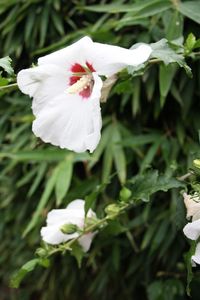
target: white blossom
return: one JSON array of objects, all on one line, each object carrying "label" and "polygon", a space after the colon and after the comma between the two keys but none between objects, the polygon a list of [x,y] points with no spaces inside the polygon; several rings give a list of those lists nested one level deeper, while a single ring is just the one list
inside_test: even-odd
[{"label": "white blossom", "polygon": [[184,200],[184,201],[187,211],[187,218],[192,218],[193,221],[199,219],[200,217],[200,199],[198,195],[199,194],[196,194],[192,196],[186,193],[183,194]]},{"label": "white blossom", "polygon": [[99,143],[101,134],[100,133],[102,124],[100,106],[101,91],[103,84],[101,76],[109,77],[118,72],[129,65],[136,66],[146,61],[149,57],[152,51],[150,45],[142,44],[134,49],[125,49],[120,47],[97,43],[93,42],[89,37],[84,37],[72,45],[38,59],[38,67],[22,70],[18,73],[17,80],[18,85],[22,92],[33,98],[32,108],[35,119],[32,127],[34,134],[45,142],[77,152],[83,152],[89,149],[92,153]]},{"label": "white blossom", "polygon": [[[42,227],[41,232],[42,239],[48,244],[55,245],[66,242],[72,239],[76,238],[81,234],[78,232],[67,234],[63,233],[62,229],[64,225],[70,224],[76,225],[80,229],[84,229],[85,217],[84,204],[85,204],[84,200],[78,199],[73,201],[64,209],[55,209],[49,212],[47,218],[47,227]],[[92,240],[95,234],[93,231],[83,235],[77,240],[82,247],[85,252],[89,250]],[[91,218],[95,218],[96,214],[90,209],[87,214],[87,217]]]}]

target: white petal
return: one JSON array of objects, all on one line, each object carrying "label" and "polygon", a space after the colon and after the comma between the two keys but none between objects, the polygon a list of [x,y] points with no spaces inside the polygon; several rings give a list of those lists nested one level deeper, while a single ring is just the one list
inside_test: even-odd
[{"label": "white petal", "polygon": [[94,43],[92,50],[91,48],[90,58],[94,68],[100,76],[101,75],[110,76],[118,72],[122,69],[129,65],[130,66],[136,66],[143,63],[147,61],[152,51],[152,49],[149,45],[145,44],[140,44],[137,48],[133,49],[127,49],[116,46],[106,45],[107,44]]},{"label": "white petal", "polygon": [[46,66],[41,66],[23,70],[20,71],[17,76],[17,83],[19,87],[22,92],[29,95],[30,97],[34,97],[32,108],[33,108],[33,113],[35,114],[43,108],[47,103],[51,101],[51,99],[61,93],[67,88],[68,80],[68,74],[64,72],[61,68],[55,65],[44,65]]},{"label": "white petal", "polygon": [[190,239],[193,240],[197,240],[199,238],[200,234],[200,220],[197,220],[193,222],[187,224],[183,229],[184,234]]},{"label": "white petal", "polygon": [[84,66],[86,62],[85,55],[87,53],[88,49],[92,47],[93,43],[93,42],[90,38],[86,36],[69,46],[53,53],[45,56],[38,59],[38,63],[39,65],[48,64],[55,64],[66,69],[67,70],[69,70],[71,66],[75,63],[84,64]]},{"label": "white petal", "polygon": [[60,147],[79,152],[83,152],[87,150],[93,151],[96,147],[100,139],[101,122],[100,101],[102,82],[100,78],[94,72],[94,81],[95,81],[92,93],[88,99],[84,99],[80,96],[76,94],[68,94],[64,92],[50,101],[39,111],[36,106],[40,99],[35,99],[35,105],[37,112],[36,119],[33,123],[33,132],[44,141]]},{"label": "white petal", "polygon": [[192,261],[193,261],[198,264],[200,264],[200,243],[198,243],[196,247],[195,254],[191,257]]},{"label": "white petal", "polygon": [[78,241],[82,247],[84,252],[87,252],[89,249],[91,245],[91,243],[95,235],[95,233],[89,233],[82,236],[82,237],[78,239]]},{"label": "white petal", "polygon": [[189,195],[186,193],[183,194],[184,200],[184,201],[187,211],[187,218],[193,217],[193,221],[194,219],[196,220],[200,214],[200,204],[199,200],[200,200],[198,196],[193,196]]},{"label": "white petal", "polygon": [[82,228],[84,224],[84,211],[79,211],[72,209],[67,208],[65,209],[55,209],[49,212],[47,216],[47,225],[56,225],[60,227],[61,225],[68,224],[74,224]]},{"label": "white petal", "polygon": [[50,244],[54,245],[62,243],[74,238],[76,238],[78,235],[78,233],[70,234],[64,234],[60,231],[58,226],[48,226],[46,227],[42,227],[41,232],[42,239],[47,243]]},{"label": "white petal", "polygon": [[140,64],[145,62],[149,57],[152,51],[152,49],[149,45],[145,44],[140,44],[137,48],[133,49],[126,49],[121,47],[105,44],[98,43],[94,43],[89,37],[84,37],[75,43],[65,48],[43,57],[39,58],[38,63],[39,65],[48,64],[54,64],[58,65],[66,70],[70,70],[72,66],[76,63],[85,66],[86,62],[90,63],[98,74],[101,75],[110,76],[118,72],[127,66],[136,66]]},{"label": "white petal", "polygon": [[84,209],[85,201],[81,199],[78,199],[74,200],[68,204],[67,209],[71,209],[79,211],[84,212]]}]

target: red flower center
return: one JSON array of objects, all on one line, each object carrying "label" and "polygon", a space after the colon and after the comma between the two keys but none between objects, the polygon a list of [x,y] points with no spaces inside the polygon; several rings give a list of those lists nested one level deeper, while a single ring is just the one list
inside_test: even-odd
[{"label": "red flower center", "polygon": [[[69,85],[71,86],[81,79],[82,76],[90,74],[91,73],[96,71],[90,63],[86,62],[86,66],[85,68],[81,65],[77,63],[76,63],[72,66],[70,71],[75,74],[77,73],[77,75],[74,75],[70,77],[69,81]],[[84,87],[82,91],[79,92],[79,96],[80,95],[84,98],[89,98],[92,92],[93,84],[93,82],[90,83],[90,84]]]}]

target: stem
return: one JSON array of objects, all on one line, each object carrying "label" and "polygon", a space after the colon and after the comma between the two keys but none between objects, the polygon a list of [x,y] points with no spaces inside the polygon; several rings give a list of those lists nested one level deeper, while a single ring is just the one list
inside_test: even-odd
[{"label": "stem", "polygon": [[18,83],[14,83],[9,85],[4,86],[0,86],[0,92],[2,90],[11,88],[19,86],[16,84]]},{"label": "stem", "polygon": [[191,171],[177,178],[179,181],[183,181],[188,178],[192,175],[193,175],[195,174]]}]

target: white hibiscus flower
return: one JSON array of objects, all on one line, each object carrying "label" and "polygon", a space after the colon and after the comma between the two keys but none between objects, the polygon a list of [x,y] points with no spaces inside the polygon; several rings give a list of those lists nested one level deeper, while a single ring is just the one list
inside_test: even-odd
[{"label": "white hibiscus flower", "polygon": [[100,103],[101,91],[103,83],[100,75],[108,77],[120,71],[128,65],[136,66],[146,61],[149,57],[152,51],[151,47],[145,44],[141,44],[136,48],[131,50],[105,44],[95,43],[88,37],[84,37],[77,42],[63,49],[38,59],[38,66],[33,68],[22,70],[18,73],[17,80],[18,85],[21,91],[33,98],[33,102],[32,107],[35,118],[33,125],[33,132],[45,142],[77,152],[83,152],[87,150],[94,151],[98,144],[100,139],[101,122]]},{"label": "white hibiscus flower", "polygon": [[[47,227],[42,227],[41,232],[42,239],[47,243],[52,245],[56,245],[70,240],[78,237],[80,233],[76,232],[67,234],[63,232],[63,228],[67,225],[72,225],[76,225],[80,229],[84,228],[85,217],[84,204],[85,204],[84,200],[78,199],[73,201],[64,209],[55,209],[49,212],[47,218]],[[85,252],[89,250],[92,240],[95,234],[94,232],[90,232],[85,234],[78,239],[79,244],[80,244]],[[95,218],[96,214],[90,209],[87,214],[87,217],[91,218]]]},{"label": "white hibiscus flower", "polygon": [[184,201],[187,211],[187,217],[188,219],[192,217],[192,221],[199,219],[200,219],[200,199],[198,194],[196,193],[192,196],[186,193],[183,193]]}]

